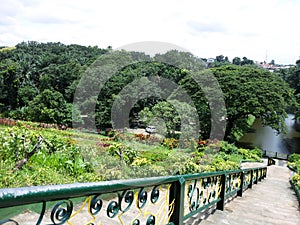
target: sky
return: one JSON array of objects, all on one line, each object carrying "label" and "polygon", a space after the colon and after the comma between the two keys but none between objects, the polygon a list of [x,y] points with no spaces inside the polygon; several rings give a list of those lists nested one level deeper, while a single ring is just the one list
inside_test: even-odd
[{"label": "sky", "polygon": [[246,57],[255,61],[265,61],[269,62],[273,59],[277,64],[294,64],[300,58],[300,0],[209,0],[154,0],[148,1],[140,0],[24,0],[0,0],[0,46],[13,46],[23,41],[54,42],[60,42],[66,44],[76,44],[106,48],[111,45],[115,49],[135,42],[152,41],[168,42],[179,46],[202,58],[214,58],[218,55],[228,56],[231,61],[235,57]]}]

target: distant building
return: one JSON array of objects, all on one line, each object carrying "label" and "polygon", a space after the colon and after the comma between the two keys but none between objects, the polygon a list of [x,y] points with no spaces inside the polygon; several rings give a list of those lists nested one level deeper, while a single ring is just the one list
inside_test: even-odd
[{"label": "distant building", "polygon": [[208,58],[207,61],[207,63],[214,63],[215,59],[213,58]]},{"label": "distant building", "polygon": [[275,65],[267,63],[265,61],[263,62],[257,63],[258,66],[264,69],[266,69],[271,72],[273,72],[277,70],[290,68],[292,66],[290,65]]}]

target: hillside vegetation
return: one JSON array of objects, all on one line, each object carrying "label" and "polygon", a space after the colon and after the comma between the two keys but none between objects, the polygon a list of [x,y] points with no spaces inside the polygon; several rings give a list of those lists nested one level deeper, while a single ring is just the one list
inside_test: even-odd
[{"label": "hillside vegetation", "polygon": [[110,137],[97,134],[84,133],[74,130],[65,131],[52,128],[44,128],[38,123],[8,120],[1,120],[2,124],[0,131],[1,136],[0,141],[0,188],[38,185],[72,183],[77,182],[87,182],[118,179],[127,179],[131,178],[192,173],[238,169],[241,160],[261,161],[261,149],[249,150],[238,148],[223,141],[211,141],[187,142],[185,147],[179,148],[177,140],[169,138],[161,139],[153,135],[136,134],[115,132],[110,133]]}]

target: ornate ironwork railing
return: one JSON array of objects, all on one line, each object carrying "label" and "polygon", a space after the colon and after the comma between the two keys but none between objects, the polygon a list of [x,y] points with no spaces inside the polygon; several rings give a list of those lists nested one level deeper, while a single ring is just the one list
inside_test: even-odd
[{"label": "ornate ironwork railing", "polygon": [[[187,175],[126,180],[110,181],[95,183],[82,183],[66,185],[59,185],[32,187],[0,189],[0,212],[4,209],[13,209],[18,206],[33,204],[41,204],[40,210],[37,214],[27,210],[22,216],[18,215],[11,218],[0,218],[0,224],[45,224],[83,224],[92,225],[105,224],[158,225],[169,224],[167,225],[183,224],[185,220],[211,206],[216,204],[216,208],[220,210],[224,210],[225,200],[235,194],[242,196],[243,192],[262,179],[266,177],[267,171],[267,167],[261,167],[241,170]],[[76,203],[73,198],[84,197],[82,203]],[[105,196],[109,193],[109,197]]]}]

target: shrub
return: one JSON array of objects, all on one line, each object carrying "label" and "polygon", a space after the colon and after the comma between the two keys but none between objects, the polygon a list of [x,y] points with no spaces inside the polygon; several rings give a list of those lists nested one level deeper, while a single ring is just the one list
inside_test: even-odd
[{"label": "shrub", "polygon": [[153,163],[155,162],[164,161],[167,157],[168,159],[169,154],[170,154],[169,150],[160,146],[159,146],[155,148],[150,150],[145,151],[141,153],[142,157],[143,157],[149,160]]},{"label": "shrub", "polygon": [[151,161],[143,157],[144,158],[138,157],[136,158],[135,158],[131,164],[132,166],[139,167],[147,165],[150,165],[151,163]]},{"label": "shrub", "polygon": [[180,168],[179,173],[182,174],[192,174],[201,172],[201,167],[193,161],[192,160],[188,160],[184,165],[184,166]]},{"label": "shrub", "polygon": [[293,162],[300,161],[300,154],[294,153],[290,155],[289,154],[288,160],[289,162]]},{"label": "shrub", "polygon": [[292,181],[300,188],[300,174],[296,174],[292,177]]},{"label": "shrub", "polygon": [[179,145],[179,143],[178,139],[172,138],[165,138],[162,143],[162,145],[168,148],[169,149],[173,149],[178,147]]},{"label": "shrub", "polygon": [[235,145],[231,144],[227,143],[229,142],[222,141],[221,144],[220,151],[225,153],[228,154],[234,154],[238,153],[238,149]]}]

